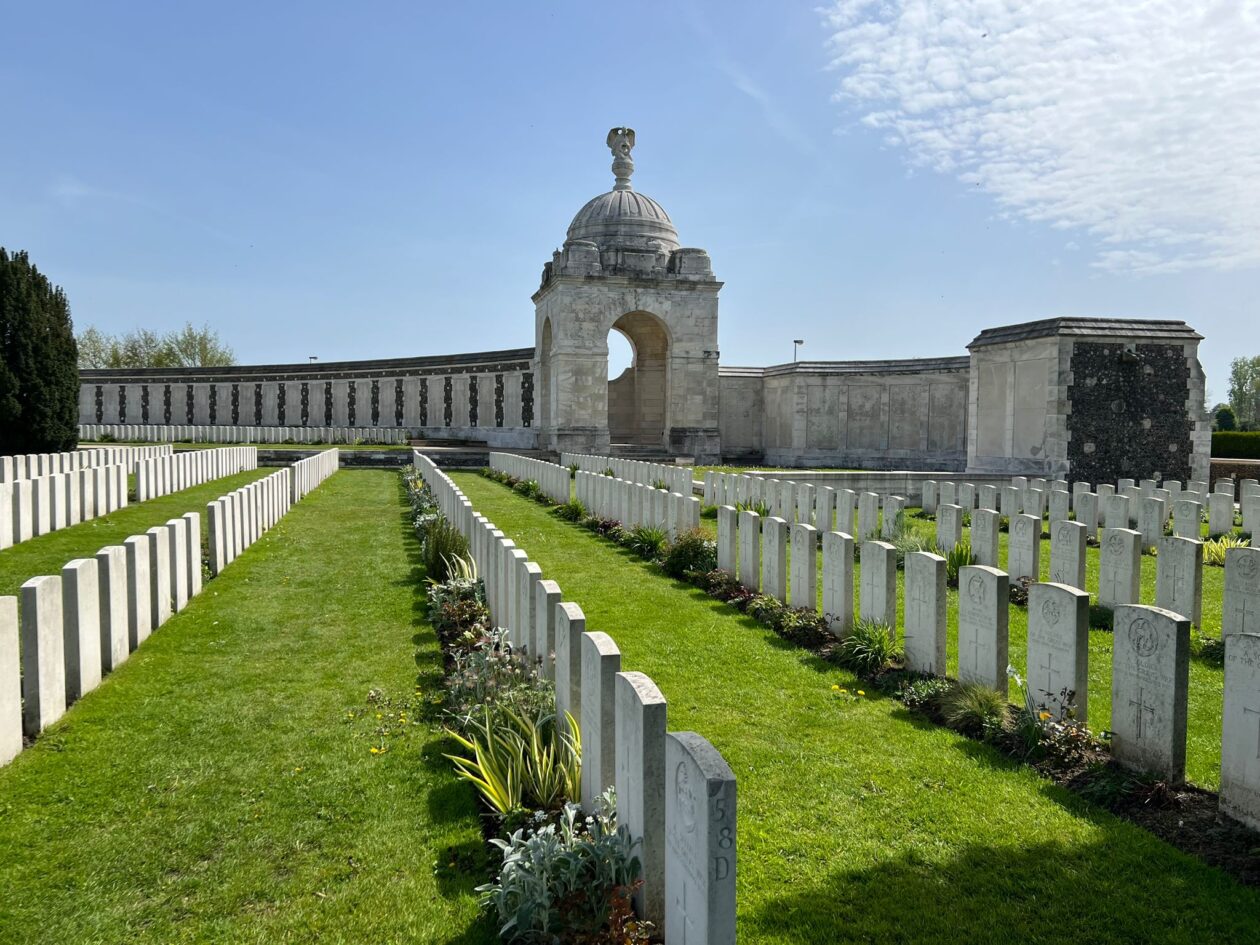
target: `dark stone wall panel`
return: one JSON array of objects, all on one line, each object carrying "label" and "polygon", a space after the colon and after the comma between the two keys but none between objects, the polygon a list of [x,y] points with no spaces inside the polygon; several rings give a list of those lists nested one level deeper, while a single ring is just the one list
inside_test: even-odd
[{"label": "dark stone wall panel", "polygon": [[1072,481],[1113,482],[1122,477],[1138,479],[1157,476],[1184,481],[1192,478],[1190,463],[1193,427],[1188,408],[1190,371],[1182,344],[1136,344],[1075,342],[1070,361],[1072,384],[1068,394],[1068,456]]}]

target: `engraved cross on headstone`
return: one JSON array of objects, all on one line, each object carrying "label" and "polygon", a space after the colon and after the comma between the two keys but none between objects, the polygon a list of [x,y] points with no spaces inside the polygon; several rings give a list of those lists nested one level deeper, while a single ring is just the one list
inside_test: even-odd
[{"label": "engraved cross on headstone", "polygon": [[1139,686],[1139,694],[1137,700],[1131,699],[1127,703],[1134,708],[1135,724],[1136,729],[1135,737],[1139,739],[1143,738],[1144,720],[1144,713],[1148,713],[1153,722],[1156,707],[1145,704],[1144,697],[1144,689]]},{"label": "engraved cross on headstone", "polygon": [[[687,908],[687,893],[688,883],[684,882],[681,885],[681,902],[676,901],[680,906],[684,922],[682,930],[683,933],[681,945],[687,945],[689,940],[694,941],[694,922]],[[689,936],[689,931],[693,934]]]},{"label": "engraved cross on headstone", "polygon": [[973,634],[970,640],[971,659],[969,668],[976,670],[980,669],[979,654],[982,650],[987,653],[990,648],[983,642],[978,634]]},{"label": "engraved cross on headstone", "polygon": [[1240,619],[1239,632],[1255,632],[1255,629],[1249,629],[1249,625],[1254,628],[1257,620],[1260,616],[1260,610],[1257,610],[1255,598],[1251,595],[1243,595],[1240,607]]},{"label": "engraved cross on headstone", "polygon": [[931,601],[931,596],[928,592],[926,583],[919,583],[916,589],[918,594],[911,600],[916,606],[916,615],[919,621],[923,621],[925,608]]},{"label": "engraved cross on headstone", "polygon": [[1260,709],[1256,709],[1248,707],[1243,707],[1244,718],[1249,714],[1257,717],[1257,753],[1256,758],[1260,761]]},{"label": "engraved cross on headstone", "polygon": [[1046,672],[1047,686],[1044,691],[1048,694],[1054,695],[1057,691],[1052,680],[1057,676],[1062,674],[1053,668],[1053,651],[1047,651],[1045,663],[1039,668]]}]

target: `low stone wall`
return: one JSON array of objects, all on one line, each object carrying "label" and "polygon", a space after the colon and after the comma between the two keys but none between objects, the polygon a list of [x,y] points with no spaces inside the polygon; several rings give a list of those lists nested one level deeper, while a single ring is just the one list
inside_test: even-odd
[{"label": "low stone wall", "polygon": [[1238,459],[1223,458],[1219,459],[1214,458],[1211,462],[1210,482],[1214,488],[1217,481],[1223,479],[1231,479],[1238,482],[1248,479],[1260,480],[1260,460]]},{"label": "low stone wall", "polygon": [[667,941],[693,941],[687,929],[708,930],[694,941],[703,945],[734,942],[737,829],[736,784],[730,768],[708,741],[693,732],[667,732],[666,699],[649,677],[641,673],[622,671],[621,653],[614,640],[605,633],[587,630],[585,617],[578,603],[563,600],[561,588],[481,514],[444,473],[418,451],[414,461],[445,517],[466,537],[486,587],[486,597],[495,625],[507,628],[514,651],[537,663],[545,677],[555,682],[557,714],[571,713],[580,722],[582,742],[581,802],[587,807],[609,787],[616,788],[618,821],[643,842],[638,850],[646,882],[636,903],[641,916],[655,922]]}]

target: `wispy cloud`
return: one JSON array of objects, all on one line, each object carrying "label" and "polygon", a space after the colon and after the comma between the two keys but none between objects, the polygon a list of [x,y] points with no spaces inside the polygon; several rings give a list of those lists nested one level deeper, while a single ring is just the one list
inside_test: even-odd
[{"label": "wispy cloud", "polygon": [[1007,212],[1060,228],[1085,230],[1102,246],[1095,265],[1112,270],[1155,272],[1202,268],[1230,269],[1260,265],[1260,119],[1260,5],[1245,2],[1045,0],[1028,4],[995,0],[839,0],[826,11],[834,67],[841,75],[836,98],[855,109],[858,122],[883,133],[888,144],[905,149],[910,164],[955,176],[990,193]]}]

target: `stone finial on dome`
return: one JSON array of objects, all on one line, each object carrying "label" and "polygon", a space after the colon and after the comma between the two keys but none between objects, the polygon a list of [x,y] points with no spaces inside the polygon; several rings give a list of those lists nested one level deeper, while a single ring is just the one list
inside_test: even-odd
[{"label": "stone finial on dome", "polygon": [[614,191],[631,191],[632,187],[630,179],[634,169],[631,153],[635,143],[635,133],[633,129],[622,127],[614,127],[608,132],[607,143],[614,157],[611,167],[615,177]]}]

